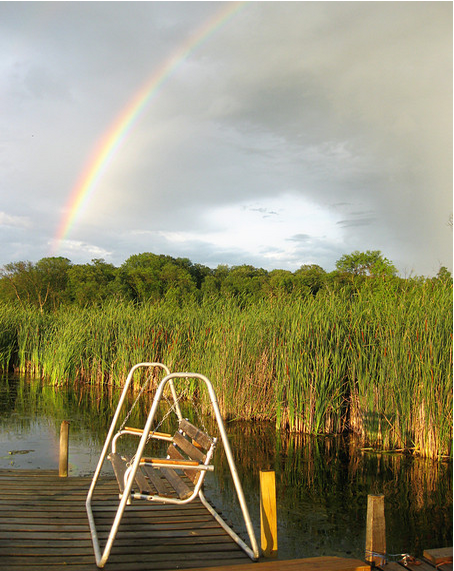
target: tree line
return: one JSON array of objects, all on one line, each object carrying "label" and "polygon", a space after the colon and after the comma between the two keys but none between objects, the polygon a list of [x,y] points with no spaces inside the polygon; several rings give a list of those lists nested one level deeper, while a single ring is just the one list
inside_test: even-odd
[{"label": "tree line", "polygon": [[[170,301],[178,305],[188,302],[201,303],[205,298],[221,297],[237,299],[240,305],[266,298],[289,296],[316,296],[321,289],[336,290],[349,288],[354,292],[366,281],[387,280],[396,287],[407,281],[397,277],[397,271],[393,263],[383,256],[381,251],[369,251],[363,252],[356,251],[341,257],[336,263],[336,268],[332,273],[315,264],[303,265],[294,272],[278,269],[269,271],[249,265],[232,266],[220,265],[213,269],[198,263],[193,263],[187,258],[175,258],[168,255],[145,253],[130,256],[119,268],[101,259],[93,259],[89,264],[74,264],[66,257],[45,257],[35,263],[24,261],[8,263],[0,270],[0,302],[18,304],[23,307],[37,307],[41,312],[56,310],[62,305],[73,304],[82,307],[97,307],[110,300],[127,301],[136,303]],[[452,274],[443,266],[435,279],[450,280]]]}]

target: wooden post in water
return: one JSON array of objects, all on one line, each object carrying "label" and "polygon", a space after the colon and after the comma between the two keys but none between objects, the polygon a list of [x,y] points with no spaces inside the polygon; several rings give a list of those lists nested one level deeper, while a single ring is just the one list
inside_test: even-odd
[{"label": "wooden post in water", "polygon": [[[384,495],[368,495],[367,510],[366,538],[365,555],[366,562],[377,565],[382,565],[386,564],[386,536],[384,506]],[[382,556],[374,554],[383,554]]]},{"label": "wooden post in water", "polygon": [[277,520],[276,495],[275,472],[270,470],[260,471],[260,505],[261,527],[261,546],[264,557],[277,557]]},{"label": "wooden post in water", "polygon": [[69,429],[70,421],[63,421],[61,425],[60,434],[60,440],[59,463],[59,477],[68,477],[68,459],[69,437]]}]

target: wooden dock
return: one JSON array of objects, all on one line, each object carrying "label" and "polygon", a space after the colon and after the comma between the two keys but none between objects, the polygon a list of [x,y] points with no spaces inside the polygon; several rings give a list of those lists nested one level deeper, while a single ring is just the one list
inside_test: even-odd
[{"label": "wooden dock", "polygon": [[[254,564],[214,519],[199,501],[186,505],[178,506],[137,503],[128,507],[121,524],[106,571],[154,571],[176,569],[202,569],[209,571],[222,567],[224,571],[253,571],[253,566],[261,571],[365,571],[371,568],[361,561],[336,557],[323,557],[289,560],[263,560]],[[0,565],[1,571],[59,571],[65,569],[72,571],[97,571],[95,563],[85,506],[85,500],[91,478],[60,478],[57,471],[2,470],[0,474]],[[114,478],[101,480],[97,486],[93,508],[101,541],[106,538],[118,504],[118,489]],[[452,571],[452,566],[439,567],[444,571]],[[417,566],[418,571],[426,571],[426,567]],[[395,571],[386,565],[385,570]],[[433,571],[436,565],[428,567]]]},{"label": "wooden dock", "polygon": [[[58,471],[36,471],[12,470],[0,472],[0,567],[3,571],[69,569],[73,571],[97,570],[95,562],[85,507],[85,501],[91,478],[58,478]],[[168,506],[137,503],[127,508],[106,569],[122,571],[159,570],[250,562],[249,558],[233,541],[199,501],[183,506]],[[118,489],[116,480],[101,480],[97,486],[93,507],[101,541],[107,537],[118,503]]]}]

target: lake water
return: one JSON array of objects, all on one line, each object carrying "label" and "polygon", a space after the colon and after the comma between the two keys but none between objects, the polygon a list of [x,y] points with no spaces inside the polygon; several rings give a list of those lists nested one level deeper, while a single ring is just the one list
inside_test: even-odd
[{"label": "lake water", "polygon": [[[278,520],[278,545],[280,558],[298,558],[328,555],[364,558],[367,494],[385,494],[385,509],[387,532],[387,547],[390,554],[409,553],[420,556],[423,550],[452,545],[453,530],[452,479],[452,461],[439,462],[400,454],[379,454],[362,450],[352,436],[309,437],[276,431],[270,423],[228,422],[226,426],[252,519],[259,539],[259,469],[273,469],[276,474]],[[93,474],[120,394],[118,389],[108,388],[102,391],[85,385],[69,388],[55,388],[38,380],[2,377],[0,381],[0,469],[58,469],[59,432],[62,420],[70,420],[69,476]],[[223,450],[215,458],[215,472],[206,478],[206,494],[239,529],[243,529],[239,508],[236,503]],[[146,410],[138,408],[132,421],[134,426],[143,426]],[[110,472],[106,462],[105,474]]]}]

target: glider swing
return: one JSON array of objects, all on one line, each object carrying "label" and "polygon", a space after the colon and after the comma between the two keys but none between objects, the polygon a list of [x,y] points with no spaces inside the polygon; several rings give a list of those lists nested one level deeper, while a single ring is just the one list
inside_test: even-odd
[{"label": "glider swing", "polygon": [[[130,370],[97,465],[86,500],[86,507],[97,566],[101,568],[107,563],[125,508],[134,500],[143,500],[168,504],[186,504],[198,498],[216,520],[253,561],[258,560],[259,552],[252,524],[213,386],[206,376],[195,373],[171,373],[167,367],[160,363],[139,363]],[[200,428],[183,417],[180,408],[180,400],[188,396],[188,390],[177,393],[176,389],[182,382],[191,383],[199,394],[205,387],[217,425],[244,520],[250,543],[250,548],[221,517],[205,498],[202,487],[207,472],[215,470],[212,460],[219,439],[210,436],[204,426]],[[94,491],[106,458],[110,460],[119,486],[119,505],[106,543],[102,552],[91,505]],[[119,429],[116,429],[126,402],[126,398],[135,371],[140,368],[148,368],[150,373],[159,369],[165,374],[156,389],[152,405],[143,429],[125,426],[135,406],[142,396],[150,379],[150,374],[143,384],[132,406],[126,413]],[[119,452],[120,442],[126,434],[140,439],[132,457]],[[169,443],[165,457],[144,455],[147,445],[158,442]],[[171,415],[177,423],[177,429],[173,434],[160,431],[162,425],[170,422]],[[163,406],[167,405],[167,411],[157,423],[157,413],[162,411]]]}]

